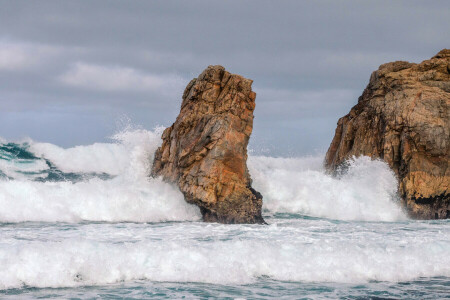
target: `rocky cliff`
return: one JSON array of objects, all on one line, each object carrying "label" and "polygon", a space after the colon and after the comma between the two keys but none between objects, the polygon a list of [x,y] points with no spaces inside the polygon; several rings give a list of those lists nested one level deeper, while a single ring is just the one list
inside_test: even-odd
[{"label": "rocky cliff", "polygon": [[162,136],[163,142],[161,147],[156,151],[152,171],[152,176],[161,176],[167,181],[177,184],[184,195],[187,202],[195,204],[200,207],[204,221],[227,223],[264,223],[261,213],[262,201],[262,196],[251,187],[251,179],[246,165],[247,155],[247,147],[253,126],[253,114],[256,94],[251,89],[252,81],[241,76],[229,73],[221,66],[210,66],[197,77],[190,82],[184,91],[180,114],[173,125],[165,130]]},{"label": "rocky cliff", "polygon": [[326,155],[325,164],[329,169],[334,170],[350,157],[364,155],[385,160],[399,177],[399,192],[405,206],[412,217],[423,219],[450,218],[450,168],[449,164],[450,148],[450,49],[444,49],[431,59],[418,64],[402,61],[398,61],[381,65],[378,70],[372,73],[369,83],[357,103],[346,116],[339,119],[334,137]]}]

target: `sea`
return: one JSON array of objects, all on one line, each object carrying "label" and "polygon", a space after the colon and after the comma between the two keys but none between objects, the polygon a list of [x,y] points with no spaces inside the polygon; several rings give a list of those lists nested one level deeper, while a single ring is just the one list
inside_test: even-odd
[{"label": "sea", "polygon": [[410,220],[402,209],[396,194],[397,178],[384,162],[362,157],[350,160],[346,169],[333,177],[323,169],[323,155],[282,158],[249,153],[248,164],[254,188],[264,195],[263,214],[268,225],[227,225],[201,222],[200,209],[185,202],[181,193],[173,186],[149,175],[154,152],[160,144],[161,130],[128,129],[117,133],[107,142],[63,148],[53,144],[28,140],[17,142],[0,139],[0,298],[5,299],[443,299],[450,299],[450,220]]}]

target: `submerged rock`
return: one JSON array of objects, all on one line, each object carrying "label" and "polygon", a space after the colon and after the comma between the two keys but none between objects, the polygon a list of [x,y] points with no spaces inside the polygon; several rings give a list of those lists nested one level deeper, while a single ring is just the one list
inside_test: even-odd
[{"label": "submerged rock", "polygon": [[326,155],[325,164],[330,170],[335,170],[350,157],[363,155],[385,160],[399,178],[399,192],[405,206],[412,217],[422,219],[450,218],[450,168],[449,164],[450,152],[450,49],[444,49],[431,59],[418,64],[398,61],[381,65],[378,70],[372,73],[369,83],[357,103],[346,116],[339,119],[334,137]]},{"label": "submerged rock", "polygon": [[176,183],[184,195],[186,201],[195,204],[200,208],[204,221],[226,223],[264,223],[261,213],[262,201],[262,196],[251,187],[251,179],[246,165],[247,157],[247,148],[253,125],[253,114],[256,94],[251,89],[252,81],[241,76],[228,73],[222,66],[210,66],[188,84],[184,92],[181,110],[174,124],[165,130],[162,136],[163,142],[161,147],[156,150],[152,171],[152,176],[162,176],[165,181]]}]

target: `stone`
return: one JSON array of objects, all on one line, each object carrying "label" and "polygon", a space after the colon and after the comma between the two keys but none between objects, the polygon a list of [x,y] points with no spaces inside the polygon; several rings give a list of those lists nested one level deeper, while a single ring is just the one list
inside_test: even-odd
[{"label": "stone", "polygon": [[366,156],[384,160],[397,175],[399,182],[398,190],[404,206],[411,217],[419,219],[441,219],[450,217],[450,168],[449,164],[450,146],[450,49],[444,49],[432,58],[419,64],[397,61],[381,65],[378,70],[372,73],[369,83],[357,103],[346,116],[339,119],[333,140],[326,154],[325,165],[333,173],[350,157]]},{"label": "stone", "polygon": [[162,176],[165,181],[176,184],[184,195],[186,201],[199,207],[205,222],[233,223],[265,223],[261,214],[262,202],[262,196],[251,187],[251,178],[246,164],[247,158],[247,146],[252,132],[256,95],[252,90],[252,81],[241,76],[229,73],[221,66],[210,66],[188,84],[182,98],[181,110],[174,124],[165,130],[162,135],[163,145],[156,151],[152,169],[152,176]]}]

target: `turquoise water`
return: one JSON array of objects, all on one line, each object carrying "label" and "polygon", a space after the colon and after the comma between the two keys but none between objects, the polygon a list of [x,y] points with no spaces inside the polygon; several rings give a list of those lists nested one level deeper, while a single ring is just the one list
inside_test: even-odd
[{"label": "turquoise water", "polygon": [[336,179],[328,175],[321,168],[322,157],[282,158],[250,156],[249,165],[255,188],[264,194],[264,216],[269,225],[226,225],[201,223],[198,209],[185,203],[182,196],[176,189],[160,180],[148,178],[151,156],[159,142],[159,132],[137,131],[121,133],[113,142],[65,149],[46,143],[4,143],[0,148],[0,296],[7,299],[65,298],[148,299],[204,299],[209,298],[232,299],[400,299],[429,299],[450,298],[450,222],[446,220],[416,221],[408,219],[399,206],[395,195],[396,179],[384,163],[362,158],[351,162],[347,173]]},{"label": "turquoise water", "polygon": [[351,299],[441,299],[449,298],[449,280],[445,278],[437,278],[420,280],[409,282],[394,283],[374,282],[363,284],[351,284],[315,283],[315,284],[261,280],[257,283],[249,285],[217,285],[198,283],[177,283],[165,282],[161,283],[143,282],[135,282],[127,284],[118,284],[113,286],[85,287],[74,289],[38,289],[32,288],[6,291],[0,294],[6,299],[15,299],[18,295],[33,298],[48,298],[99,299],[209,299],[213,298],[228,299],[336,299],[340,298]]}]

